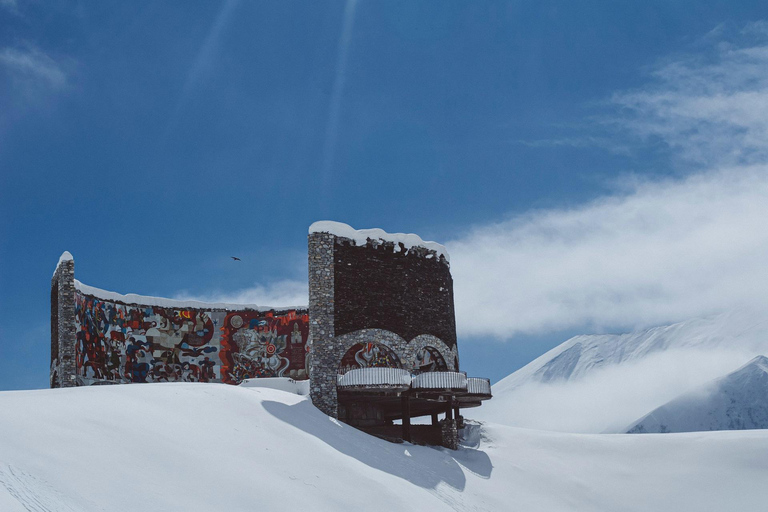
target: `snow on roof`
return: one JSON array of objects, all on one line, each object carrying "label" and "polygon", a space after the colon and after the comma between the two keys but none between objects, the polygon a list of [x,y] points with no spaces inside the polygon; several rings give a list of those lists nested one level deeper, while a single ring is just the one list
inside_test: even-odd
[{"label": "snow on roof", "polygon": [[434,251],[439,255],[445,256],[446,261],[450,261],[449,255],[445,246],[435,242],[422,240],[417,234],[393,233],[388,233],[383,230],[378,228],[357,230],[344,223],[332,221],[319,221],[312,224],[309,229],[309,234],[316,233],[328,233],[353,240],[356,245],[365,245],[369,239],[378,240],[395,243],[398,251],[397,243],[402,243],[408,249],[415,247],[422,247]]},{"label": "snow on roof", "polygon": [[288,310],[307,309],[307,306],[290,306],[280,307],[262,306],[251,304],[212,303],[190,300],[179,300],[133,294],[122,294],[93,287],[86,285],[75,279],[75,288],[85,295],[91,295],[107,301],[112,301],[121,302],[127,304],[136,304],[154,306],[168,308],[210,309],[239,310],[247,310],[265,311],[274,310],[279,311]]}]

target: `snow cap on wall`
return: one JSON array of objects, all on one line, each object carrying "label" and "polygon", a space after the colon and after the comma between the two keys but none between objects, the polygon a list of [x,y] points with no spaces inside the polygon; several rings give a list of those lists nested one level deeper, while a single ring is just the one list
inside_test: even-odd
[{"label": "snow cap on wall", "polygon": [[67,251],[64,251],[60,257],[55,267],[53,274],[54,275],[62,263],[68,261],[73,261],[73,257],[71,253]]},{"label": "snow cap on wall", "polygon": [[328,233],[340,237],[347,238],[353,240],[356,245],[365,245],[369,239],[402,244],[407,249],[414,247],[422,247],[436,252],[438,257],[442,255],[446,261],[450,262],[450,258],[445,246],[435,242],[422,240],[417,234],[393,233],[388,233],[383,230],[378,228],[357,230],[344,223],[329,221],[319,221],[312,224],[309,228],[309,234],[316,233]]},{"label": "snow cap on wall", "polygon": [[307,309],[307,305],[299,306],[283,306],[279,307],[263,306],[252,304],[210,303],[188,300],[179,300],[133,294],[122,294],[93,287],[86,285],[75,279],[75,288],[80,292],[85,295],[93,296],[106,301],[166,308],[182,309],[230,310],[235,311],[244,310],[267,311],[273,310],[277,311],[292,310],[300,310]]}]

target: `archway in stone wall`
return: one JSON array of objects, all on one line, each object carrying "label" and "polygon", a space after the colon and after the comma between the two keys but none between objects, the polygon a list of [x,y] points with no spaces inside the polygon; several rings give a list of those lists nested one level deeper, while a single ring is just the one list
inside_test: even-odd
[{"label": "archway in stone wall", "polygon": [[400,357],[391,348],[384,344],[375,342],[366,342],[364,343],[357,343],[351,346],[342,357],[339,363],[338,373],[343,374],[353,369],[362,368],[386,367],[391,368],[402,368],[402,363]]},{"label": "archway in stone wall", "polygon": [[[420,370],[422,365],[424,364],[425,350],[431,352],[435,357],[440,356],[445,366],[444,370],[451,371],[458,371],[458,352],[456,344],[450,349],[440,338],[427,334],[423,334],[414,338],[408,342],[408,352],[412,358],[407,364],[415,370]],[[441,370],[430,370],[433,371],[443,371]]]},{"label": "archway in stone wall", "polygon": [[440,353],[437,348],[430,346],[425,346],[416,353],[416,370],[420,372],[443,371],[448,371],[448,366],[444,358]]}]

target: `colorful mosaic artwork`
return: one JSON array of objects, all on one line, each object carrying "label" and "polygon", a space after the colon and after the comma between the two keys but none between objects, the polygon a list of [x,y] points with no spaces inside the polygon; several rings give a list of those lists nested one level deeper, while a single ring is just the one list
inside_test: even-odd
[{"label": "colorful mosaic artwork", "polygon": [[306,364],[309,347],[309,324],[307,311],[263,312],[249,310],[236,312],[165,308],[154,306],[125,305],[78,293],[75,307],[77,336],[76,351],[77,374],[82,384],[130,382],[222,382],[236,384],[247,378],[265,376],[288,376],[298,379],[307,378]]},{"label": "colorful mosaic artwork", "polygon": [[342,358],[339,368],[339,373],[342,374],[350,370],[358,368],[379,367],[402,368],[402,364],[396,353],[388,347],[379,343],[369,342],[371,343],[359,343],[352,346]]}]

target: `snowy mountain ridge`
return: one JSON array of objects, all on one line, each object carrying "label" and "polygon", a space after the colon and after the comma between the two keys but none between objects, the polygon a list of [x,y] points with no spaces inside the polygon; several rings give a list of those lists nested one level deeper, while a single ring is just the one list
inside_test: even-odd
[{"label": "snowy mountain ridge", "polygon": [[740,310],[624,334],[579,335],[571,338],[500,381],[493,386],[494,399],[477,412],[478,418],[512,426],[566,432],[596,433],[626,431],[626,426],[684,393],[730,373],[755,357],[768,352],[768,322],[762,313]]},{"label": "snowy mountain ridge", "polygon": [[592,371],[612,365],[619,365],[639,360],[652,354],[677,349],[681,350],[692,349],[703,350],[719,348],[741,348],[756,355],[768,351],[768,322],[742,311],[734,311],[709,317],[692,319],[668,325],[655,327],[635,332],[620,334],[599,334],[574,336],[494,385],[494,393],[507,391],[528,382],[538,382],[542,383],[573,380],[583,378]]},{"label": "snowy mountain ridge", "polygon": [[626,429],[627,433],[655,433],[723,430],[768,429],[768,358],[760,355],[735,371],[678,397],[648,414]]}]

